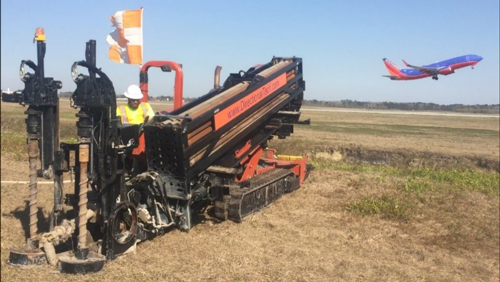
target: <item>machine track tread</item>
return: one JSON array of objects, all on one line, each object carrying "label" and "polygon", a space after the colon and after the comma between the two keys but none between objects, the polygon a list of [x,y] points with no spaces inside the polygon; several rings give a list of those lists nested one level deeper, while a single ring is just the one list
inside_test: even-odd
[{"label": "machine track tread", "polygon": [[230,201],[229,201],[227,218],[228,218],[236,222],[241,222],[243,218],[256,212],[267,206],[278,199],[287,192],[295,190],[299,185],[293,172],[286,169],[275,169],[253,177],[249,181],[242,184],[243,187],[239,189],[232,189],[230,192]]}]

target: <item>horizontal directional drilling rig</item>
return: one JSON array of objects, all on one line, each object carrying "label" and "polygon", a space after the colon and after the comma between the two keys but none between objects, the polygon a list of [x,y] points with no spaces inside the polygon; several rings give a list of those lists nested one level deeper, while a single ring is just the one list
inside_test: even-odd
[{"label": "horizontal directional drilling rig", "polygon": [[214,88],[207,94],[168,113],[164,112],[154,117],[153,121],[144,125],[148,170],[127,182],[127,200],[138,206],[138,239],[143,240],[162,232],[161,228],[173,225],[188,231],[192,226],[192,215],[211,206],[217,218],[224,220],[228,219],[239,222],[245,217],[259,210],[300,186],[308,174],[307,157],[296,157],[283,160],[275,158],[275,150],[268,149],[267,142],[275,136],[281,139],[291,135],[295,123],[304,123],[299,120],[305,85],[302,74],[302,60],[298,58],[274,58],[269,63],[231,74],[221,87]]}]

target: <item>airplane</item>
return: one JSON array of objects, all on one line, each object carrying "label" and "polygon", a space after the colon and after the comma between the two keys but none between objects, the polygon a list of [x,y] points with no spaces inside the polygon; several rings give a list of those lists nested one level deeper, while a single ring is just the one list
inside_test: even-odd
[{"label": "airplane", "polygon": [[438,80],[438,75],[448,75],[454,73],[456,69],[457,69],[469,66],[473,69],[476,64],[483,59],[481,56],[469,54],[427,65],[419,66],[412,65],[403,60],[404,64],[410,69],[402,69],[386,58],[383,58],[384,63],[389,72],[390,75],[383,75],[383,77],[387,77],[393,80],[410,80],[419,79],[431,76],[433,80]]}]

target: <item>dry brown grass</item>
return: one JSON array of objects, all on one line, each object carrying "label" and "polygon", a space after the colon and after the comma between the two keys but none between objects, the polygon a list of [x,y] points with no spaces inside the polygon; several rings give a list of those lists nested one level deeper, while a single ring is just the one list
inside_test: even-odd
[{"label": "dry brown grass", "polygon": [[294,143],[306,142],[318,147],[360,146],[366,149],[376,149],[384,151],[407,150],[426,152],[457,156],[475,156],[498,160],[499,156],[499,118],[482,118],[439,116],[425,116],[363,113],[325,112],[319,112],[303,111],[303,119],[309,118],[313,121],[311,126],[303,126],[296,130],[294,137],[284,141]]},{"label": "dry brown grass", "polygon": [[[137,253],[106,264],[104,272],[82,276],[63,275],[46,265],[23,270],[6,265],[10,248],[23,245],[26,237],[27,211],[25,203],[27,199],[27,185],[1,185],[1,275],[2,281],[117,281],[402,281],[499,281],[499,192],[489,194],[476,191],[447,189],[445,184],[437,183],[434,189],[420,193],[404,190],[402,184],[406,178],[379,170],[370,171],[340,170],[327,166],[312,171],[309,178],[300,189],[284,197],[263,211],[248,218],[241,224],[204,220],[187,233],[175,230],[138,246]],[[335,148],[353,146],[363,152],[376,149],[386,153],[394,149],[410,152],[425,152],[457,158],[474,156],[491,160],[498,157],[498,118],[495,124],[486,119],[464,119],[414,116],[402,117],[375,115],[368,118],[359,114],[315,113],[303,112],[315,122],[325,122],[323,127],[297,127],[294,135],[278,146],[284,151],[308,152],[318,156],[315,161],[334,162],[339,153]],[[367,198],[375,198],[386,195],[411,203],[411,216],[406,220],[385,218],[377,215],[369,216],[347,211],[351,203]],[[27,180],[28,165],[26,160],[2,149],[2,180]],[[40,185],[39,204],[39,231],[46,231],[48,214],[52,206],[52,186]],[[404,126],[412,125],[412,130],[424,131],[433,126],[443,129],[428,135],[412,134]],[[5,135],[16,133],[4,125],[4,104],[2,104],[2,145]],[[404,127],[387,127],[383,130],[362,130],[391,124]],[[460,128],[476,134],[467,135],[447,128]],[[425,140],[435,145],[422,146]],[[358,126],[360,131],[351,131]]]}]

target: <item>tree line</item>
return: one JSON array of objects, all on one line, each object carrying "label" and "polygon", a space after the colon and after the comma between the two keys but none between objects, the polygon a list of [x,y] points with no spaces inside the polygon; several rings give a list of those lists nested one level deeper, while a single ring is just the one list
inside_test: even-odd
[{"label": "tree line", "polygon": [[433,103],[417,102],[397,103],[399,102],[368,102],[352,100],[331,101],[327,101],[312,99],[314,100],[304,100],[304,105],[314,106],[348,108],[369,109],[392,110],[419,111],[445,111],[469,113],[496,114],[500,114],[500,104],[482,104],[470,105],[458,104],[442,105]]},{"label": "tree line", "polygon": [[[347,108],[367,109],[390,110],[421,111],[446,111],[467,113],[498,114],[500,113],[500,104],[482,104],[470,105],[458,104],[442,105],[433,103],[417,102],[397,103],[399,102],[369,102],[352,100],[328,101],[312,99],[313,100],[304,100],[302,104],[310,106],[330,107]],[[160,101],[173,101],[173,96],[159,96],[154,98]],[[69,98],[72,94],[72,92],[62,92],[58,94],[60,97]],[[197,98],[183,97],[185,102],[189,102]],[[125,98],[124,94],[116,94],[116,98]]]}]

